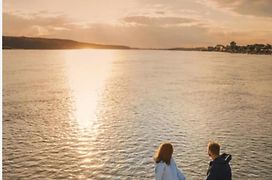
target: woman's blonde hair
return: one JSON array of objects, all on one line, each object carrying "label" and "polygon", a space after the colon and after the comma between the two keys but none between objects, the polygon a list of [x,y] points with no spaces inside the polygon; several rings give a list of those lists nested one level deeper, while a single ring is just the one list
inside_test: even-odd
[{"label": "woman's blonde hair", "polygon": [[155,162],[158,163],[161,161],[165,162],[168,166],[170,163],[170,162],[173,152],[173,147],[171,143],[162,143],[155,154],[154,157]]}]

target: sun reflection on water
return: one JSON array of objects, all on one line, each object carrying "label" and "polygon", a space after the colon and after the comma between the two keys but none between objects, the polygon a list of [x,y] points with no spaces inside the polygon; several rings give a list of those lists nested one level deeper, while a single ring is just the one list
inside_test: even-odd
[{"label": "sun reflection on water", "polygon": [[73,103],[73,112],[72,116],[76,121],[80,129],[89,130],[92,128],[94,122],[97,121],[97,106],[102,94],[105,84],[106,80],[109,75],[112,61],[114,58],[114,52],[110,50],[73,50],[65,52],[65,59],[67,68],[69,83],[72,95]]}]

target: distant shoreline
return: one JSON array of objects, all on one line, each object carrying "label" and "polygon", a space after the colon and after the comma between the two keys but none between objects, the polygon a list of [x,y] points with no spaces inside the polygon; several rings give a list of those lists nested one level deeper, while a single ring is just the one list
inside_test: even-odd
[{"label": "distant shoreline", "polygon": [[2,39],[2,45],[3,45],[2,49],[30,49],[45,50],[49,50],[70,49],[129,49],[131,48],[127,46],[117,45],[108,45],[92,43],[87,43],[64,39],[54,39],[46,38],[26,37],[5,36],[3,36]]},{"label": "distant shoreline", "polygon": [[120,50],[157,50],[180,51],[193,51],[216,52],[223,52],[232,53],[247,54],[268,55],[272,55],[272,46],[269,44],[255,44],[243,46],[238,46],[233,40],[229,45],[223,46],[225,45],[217,45],[214,47],[211,46],[207,47],[183,48],[184,47],[168,48],[135,48],[127,46],[121,45],[110,45],[91,43],[80,42],[71,40],[63,39],[57,39],[29,37],[4,36],[3,36],[2,40],[3,50],[65,50],[88,49],[110,49],[115,50],[113,49]]}]

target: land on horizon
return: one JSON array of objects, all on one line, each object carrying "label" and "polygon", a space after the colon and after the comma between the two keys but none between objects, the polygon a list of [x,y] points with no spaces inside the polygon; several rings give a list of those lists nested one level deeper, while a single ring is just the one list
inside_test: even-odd
[{"label": "land on horizon", "polygon": [[108,45],[93,43],[80,42],[72,40],[65,39],[51,38],[30,37],[20,36],[22,37],[12,36],[3,36],[2,45],[3,45],[3,49],[85,49],[89,48],[96,49],[129,49],[131,48],[127,46],[117,45]]},{"label": "land on horizon", "polygon": [[164,50],[187,51],[212,51],[221,52],[238,53],[257,54],[261,54],[272,55],[272,46],[269,44],[254,44],[250,45],[242,46],[237,45],[233,40],[229,45],[224,46],[219,44],[215,46],[201,47],[185,48],[187,47],[164,48],[136,48],[123,45],[112,45],[93,43],[80,42],[72,40],[67,39],[49,38],[34,37],[30,37],[20,36],[22,37],[14,36],[3,36],[2,44],[3,49],[41,49],[39,50],[46,49],[127,49],[150,50]]}]

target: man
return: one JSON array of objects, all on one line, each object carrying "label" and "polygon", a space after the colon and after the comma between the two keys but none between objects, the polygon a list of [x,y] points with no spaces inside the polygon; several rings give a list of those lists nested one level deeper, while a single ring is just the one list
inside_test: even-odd
[{"label": "man", "polygon": [[231,159],[231,156],[232,155],[223,153],[225,154],[220,155],[220,146],[218,143],[214,142],[210,142],[208,145],[208,154],[211,158],[212,160],[209,165],[209,168],[207,172],[207,176],[206,180],[231,180],[232,177],[231,168],[229,164],[229,163]]}]

